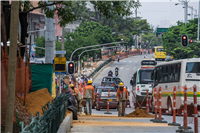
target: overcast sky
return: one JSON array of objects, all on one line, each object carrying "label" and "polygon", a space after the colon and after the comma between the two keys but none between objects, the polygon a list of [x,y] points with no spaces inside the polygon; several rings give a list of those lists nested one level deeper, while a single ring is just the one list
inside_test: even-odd
[{"label": "overcast sky", "polygon": [[[179,1],[177,0],[139,0],[142,6],[138,10],[138,16],[142,17],[143,19],[147,19],[148,23],[153,25],[154,27],[154,28],[158,26],[156,25],[160,25],[160,21],[163,20],[170,20],[170,24],[173,25],[179,20],[183,20],[184,22],[184,10],[183,5],[179,5],[175,6],[175,3],[179,3]],[[196,8],[198,14],[198,4],[199,4],[198,0],[190,0],[188,4],[189,6],[193,6],[195,10]],[[188,14],[190,14],[191,10],[192,9],[188,9]],[[188,16],[188,21],[190,18],[190,16]],[[194,11],[193,13],[195,13]]]}]

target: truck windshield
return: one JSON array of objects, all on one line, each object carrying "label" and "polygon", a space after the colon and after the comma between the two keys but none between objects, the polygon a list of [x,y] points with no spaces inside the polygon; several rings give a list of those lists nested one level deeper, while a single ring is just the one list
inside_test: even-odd
[{"label": "truck windshield", "polygon": [[164,52],[163,49],[164,48],[157,48],[157,52]]},{"label": "truck windshield", "polygon": [[141,70],[140,73],[140,83],[143,84],[151,84],[153,81],[152,82],[151,77],[153,70]]},{"label": "truck windshield", "polygon": [[186,66],[186,73],[200,73],[200,62],[188,62]]},{"label": "truck windshield", "polygon": [[143,61],[142,60],[142,65],[155,65],[155,61],[147,60]]}]

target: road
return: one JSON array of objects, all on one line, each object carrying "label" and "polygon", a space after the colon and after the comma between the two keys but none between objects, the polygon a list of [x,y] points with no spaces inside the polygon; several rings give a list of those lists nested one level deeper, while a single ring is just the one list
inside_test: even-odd
[{"label": "road", "polygon": [[[93,133],[105,133],[109,132],[118,133],[124,132],[129,133],[129,132],[140,133],[160,133],[158,132],[167,133],[171,133],[175,132],[178,128],[179,127],[171,127],[167,125],[169,124],[159,124],[150,122],[150,118],[127,118],[117,117],[117,110],[113,109],[109,110],[112,114],[108,116],[108,115],[104,114],[106,111],[106,109],[102,109],[99,111],[93,108],[92,112],[93,116],[89,116],[81,115],[78,120],[73,122],[73,128],[71,128],[71,132],[74,133],[78,132]],[[130,84],[130,80],[133,74],[137,69],[141,67],[140,61],[145,57],[142,55],[137,55],[139,56],[134,56],[124,59],[119,62],[115,61],[114,63],[107,67],[94,79],[93,83],[96,85],[100,85],[100,83],[103,77],[107,75],[109,70],[115,71],[114,70],[117,65],[119,69],[119,76],[130,91],[131,87]],[[173,122],[172,121],[172,116],[168,115],[162,115],[162,117],[169,123]],[[183,124],[183,117],[177,115],[176,119],[177,123]],[[126,114],[128,114],[133,111],[134,111],[134,107],[132,103],[130,108],[126,108]],[[190,127],[191,125],[193,132],[194,130],[194,124],[189,124]],[[192,121],[193,123],[192,118],[188,118],[188,123]],[[132,100],[132,93],[129,94],[131,94],[130,99],[131,102]],[[147,57],[152,57],[152,55],[148,55]],[[200,124],[200,117],[199,119],[199,126]],[[200,132],[200,127],[199,130]]]}]

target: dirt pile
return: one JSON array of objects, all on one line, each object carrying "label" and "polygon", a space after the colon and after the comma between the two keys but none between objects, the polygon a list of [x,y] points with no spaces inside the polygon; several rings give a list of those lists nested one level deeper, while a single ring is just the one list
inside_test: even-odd
[{"label": "dirt pile", "polygon": [[20,102],[18,98],[15,98],[15,101],[14,108],[16,112],[16,114],[19,120],[24,122],[25,126],[29,124],[30,122],[30,120],[29,120],[32,114],[30,114],[27,110]]},{"label": "dirt pile", "polygon": [[146,115],[146,110],[142,109],[139,109],[137,106],[136,110],[125,116],[123,117],[141,117],[150,118],[154,118],[154,115],[152,115],[148,113],[148,115]]},{"label": "dirt pile", "polygon": [[26,109],[27,109],[29,113],[33,114],[35,117],[36,112],[40,112],[40,117],[43,113],[42,110],[42,106],[44,106],[47,102],[51,101],[50,102],[54,99],[53,98],[50,94],[46,88],[33,92],[32,91],[29,95],[28,93],[26,104]]}]

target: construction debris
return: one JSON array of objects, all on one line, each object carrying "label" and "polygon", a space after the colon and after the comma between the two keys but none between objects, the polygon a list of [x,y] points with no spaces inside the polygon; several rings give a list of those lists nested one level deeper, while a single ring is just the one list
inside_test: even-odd
[{"label": "construction debris", "polygon": [[32,114],[29,113],[25,107],[26,106],[23,106],[20,102],[18,98],[15,98],[15,101],[14,108],[16,112],[16,114],[19,120],[24,122],[25,126],[29,124],[30,122],[30,120],[29,120]]},{"label": "construction debris", "polygon": [[125,116],[123,117],[141,117],[150,118],[154,118],[155,116],[148,113],[146,116],[146,110],[142,109],[139,109],[137,106],[136,110]]}]

